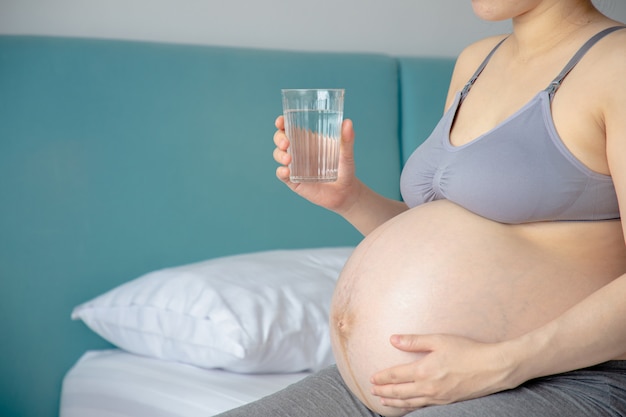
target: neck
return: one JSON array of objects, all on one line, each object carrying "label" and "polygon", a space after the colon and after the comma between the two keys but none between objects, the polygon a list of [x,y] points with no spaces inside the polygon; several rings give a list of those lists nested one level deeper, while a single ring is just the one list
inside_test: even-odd
[{"label": "neck", "polygon": [[513,29],[511,40],[515,46],[518,57],[523,60],[528,60],[543,53],[572,38],[574,34],[596,21],[600,20],[604,17],[588,0],[575,0],[545,1],[536,8],[512,19]]}]

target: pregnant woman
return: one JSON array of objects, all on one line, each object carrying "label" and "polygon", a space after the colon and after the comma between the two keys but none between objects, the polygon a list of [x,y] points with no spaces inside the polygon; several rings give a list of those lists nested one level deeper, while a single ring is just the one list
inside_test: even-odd
[{"label": "pregnant woman", "polygon": [[276,394],[225,414],[229,416],[340,416],[487,417],[626,416],[626,249],[619,202],[626,208],[626,27],[602,15],[588,0],[472,0],[476,15],[489,20],[512,18],[513,32],[507,36],[486,39],[469,46],[457,60],[444,116],[425,143],[409,158],[401,177],[402,203],[375,194],[355,177],[353,158],[354,131],[349,119],[343,124],[339,180],[328,184],[290,183],[284,120],[278,117],[274,157],[281,165],[276,176],[302,197],[342,215],[365,235],[340,275],[331,306],[331,335],[337,364]]}]

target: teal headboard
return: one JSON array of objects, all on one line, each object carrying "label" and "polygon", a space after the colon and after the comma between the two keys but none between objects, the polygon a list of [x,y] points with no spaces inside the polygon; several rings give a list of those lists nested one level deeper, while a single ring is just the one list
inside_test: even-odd
[{"label": "teal headboard", "polygon": [[430,134],[439,118],[443,115],[447,93],[454,65],[454,60],[447,58],[404,57],[399,59],[399,68],[401,83],[401,156],[403,165],[411,154]]},{"label": "teal headboard", "polygon": [[[230,254],[267,249],[350,245],[358,242],[361,236],[337,216],[301,200],[275,179],[272,140],[274,118],[281,113],[280,89],[300,87],[341,87],[346,89],[345,114],[355,122],[358,175],[374,189],[390,197],[399,199],[398,182],[401,164],[398,60],[383,55],[286,52],[165,44],[59,38],[0,36],[0,332],[0,416],[39,417],[56,415],[62,376],[85,350],[110,346],[80,323],[69,320],[73,306],[150,270]],[[440,71],[427,66],[419,71]]]}]

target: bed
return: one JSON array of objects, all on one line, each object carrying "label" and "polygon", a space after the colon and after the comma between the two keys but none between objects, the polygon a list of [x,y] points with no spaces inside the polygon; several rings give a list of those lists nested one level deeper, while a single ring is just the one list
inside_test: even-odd
[{"label": "bed", "polygon": [[328,332],[328,310],[335,282],[353,247],[277,250],[234,255],[153,271],[110,290],[76,307],[71,316],[80,321],[120,349],[87,352],[65,376],[61,395],[60,416],[176,416],[211,415],[259,398],[298,380],[308,373],[334,363]]},{"label": "bed", "polygon": [[86,352],[65,376],[61,401],[60,415],[64,417],[133,417],[140,416],[163,417],[207,417],[256,400],[299,380],[308,374],[304,372],[281,374],[243,374],[214,369],[206,369],[142,356],[114,349]]},{"label": "bed", "polygon": [[327,337],[327,310],[334,283],[346,258],[362,236],[336,215],[301,200],[275,178],[272,151],[273,120],[281,111],[281,88],[346,88],[345,115],[353,120],[358,134],[355,148],[358,176],[380,194],[399,199],[399,172],[411,149],[424,139],[441,114],[453,61],[443,57],[395,57],[377,54],[282,51],[141,42],[29,36],[0,36],[0,329],[4,335],[0,348],[0,415],[27,417],[63,416],[207,416],[267,394],[333,362]]}]

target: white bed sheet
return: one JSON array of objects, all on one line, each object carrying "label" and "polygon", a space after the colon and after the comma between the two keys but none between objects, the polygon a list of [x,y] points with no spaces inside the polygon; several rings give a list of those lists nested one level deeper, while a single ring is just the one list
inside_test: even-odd
[{"label": "white bed sheet", "polygon": [[188,365],[139,356],[117,349],[86,352],[65,376],[61,394],[60,417],[136,417],[140,416],[161,417],[208,417],[255,400],[272,393],[305,377],[308,373],[254,375],[204,369]]}]

